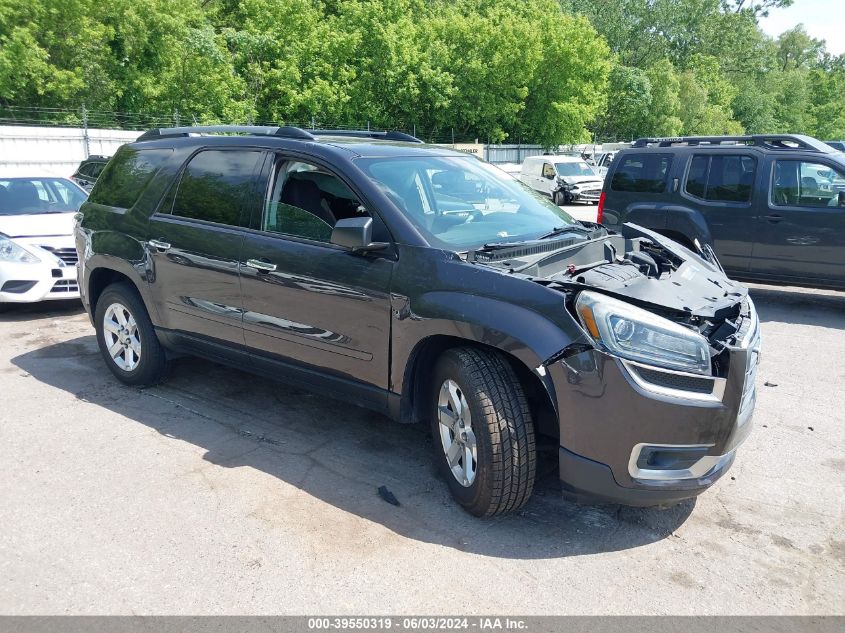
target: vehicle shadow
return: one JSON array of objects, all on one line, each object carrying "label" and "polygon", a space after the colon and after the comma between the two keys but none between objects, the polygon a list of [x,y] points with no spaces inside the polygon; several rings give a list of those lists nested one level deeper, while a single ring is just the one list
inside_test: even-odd
[{"label": "vehicle shadow", "polygon": [[0,308],[0,322],[22,322],[38,318],[53,317],[63,317],[81,313],[85,310],[80,300],[76,299],[54,300],[24,304],[3,304]]},{"label": "vehicle shadow", "polygon": [[[45,346],[13,358],[13,363],[36,379],[148,427],[169,438],[180,439],[205,449],[204,460],[225,468],[250,467],[265,472],[333,506],[382,525],[405,537],[487,556],[517,559],[553,558],[622,550],[648,544],[668,537],[688,518],[696,503],[691,500],[668,509],[639,509],[616,506],[580,506],[563,499],[557,486],[556,458],[541,458],[537,487],[530,503],[518,514],[484,520],[470,516],[452,501],[444,481],[434,472],[430,434],[420,425],[402,425],[360,408],[198,359],[176,360],[167,384],[143,390],[122,386],[110,375],[101,358],[93,335]],[[277,524],[298,519],[290,515],[284,501],[269,499],[249,514]],[[389,505],[376,492],[385,485],[402,505]]]},{"label": "vehicle shadow", "polygon": [[815,326],[840,329],[845,329],[845,292],[830,290],[769,286],[749,284],[750,294],[758,311],[759,319],[764,322],[775,322]]}]

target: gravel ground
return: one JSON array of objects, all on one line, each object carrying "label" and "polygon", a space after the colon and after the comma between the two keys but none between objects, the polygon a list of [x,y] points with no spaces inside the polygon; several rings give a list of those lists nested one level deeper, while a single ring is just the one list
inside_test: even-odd
[{"label": "gravel ground", "polygon": [[[752,293],[762,317],[764,342],[755,427],[730,473],[699,499],[666,510],[578,506],[562,500],[555,488],[554,463],[546,463],[534,497],[522,514],[489,520],[474,519],[453,504],[432,466],[430,441],[422,427],[397,425],[368,412],[203,361],[187,359],[176,362],[169,383],[146,391],[119,386],[99,357],[90,323],[76,303],[16,308],[0,317],[0,612],[8,614],[326,614],[845,614],[845,368],[845,293],[754,287]],[[375,491],[385,484],[402,503],[398,508],[385,503]]]}]

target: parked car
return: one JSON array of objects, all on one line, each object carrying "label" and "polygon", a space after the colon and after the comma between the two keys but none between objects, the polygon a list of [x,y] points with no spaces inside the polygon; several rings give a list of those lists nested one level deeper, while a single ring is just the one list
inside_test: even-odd
[{"label": "parked car", "polygon": [[841,152],[845,152],[845,140],[841,140],[837,141],[825,141],[826,144],[830,146],[836,150]]},{"label": "parked car", "polygon": [[90,191],[100,174],[107,164],[109,157],[97,155],[90,155],[87,159],[83,160],[71,178],[86,191]]},{"label": "parked car", "polygon": [[712,248],[729,276],[742,280],[845,289],[845,155],[815,139],[794,135],[759,135],[755,136],[658,139],[641,139],[618,155],[605,182],[600,221],[612,228],[629,221],[659,232],[693,249]]},{"label": "parked car", "polygon": [[56,299],[79,298],[76,269],[77,255],[73,238],[73,217],[86,197],[86,193],[70,180],[38,171],[0,171],[0,309],[14,303],[25,303]]},{"label": "parked car", "polygon": [[524,184],[549,197],[558,205],[569,204],[576,202],[597,203],[601,192],[602,181],[590,165],[580,157],[543,155],[529,157],[524,160],[519,177]]},{"label": "parked car", "polygon": [[153,129],[117,152],[82,208],[76,231],[80,286],[106,366],[123,384],[145,386],[164,380],[171,354],[195,354],[379,411],[401,421],[430,423],[438,465],[455,499],[474,515],[491,515],[519,509],[532,493],[539,435],[557,443],[560,474],[565,489],[577,499],[642,505],[665,504],[697,495],[724,474],[749,431],[755,399],[754,378],[759,349],[758,320],[745,288],[727,278],[715,264],[654,232],[629,225],[613,232],[597,224],[582,224],[508,174],[476,158],[396,133],[352,132],[229,126]]},{"label": "parked car", "polygon": [[612,151],[610,152],[601,153],[594,156],[594,168],[597,174],[603,179],[605,178],[608,172],[609,168],[618,152],[619,151]]}]

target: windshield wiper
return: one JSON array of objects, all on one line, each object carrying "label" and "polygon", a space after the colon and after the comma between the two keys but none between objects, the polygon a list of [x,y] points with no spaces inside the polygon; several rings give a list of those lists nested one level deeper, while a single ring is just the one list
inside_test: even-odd
[{"label": "windshield wiper", "polygon": [[554,237],[560,234],[572,231],[578,231],[587,234],[591,234],[593,230],[579,224],[574,224],[561,227],[554,227],[551,231],[536,238],[538,240],[542,240]]}]

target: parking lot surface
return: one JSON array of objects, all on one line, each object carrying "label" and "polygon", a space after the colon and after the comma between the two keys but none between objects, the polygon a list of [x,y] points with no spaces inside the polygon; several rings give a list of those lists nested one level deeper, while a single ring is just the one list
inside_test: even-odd
[{"label": "parking lot surface", "polygon": [[[544,463],[535,495],[522,513],[488,520],[474,519],[451,501],[445,483],[435,475],[429,438],[424,427],[399,425],[364,410],[200,360],[177,360],[168,383],[145,391],[118,385],[101,360],[89,321],[76,303],[15,308],[0,318],[0,612],[18,614],[327,614],[844,614],[845,603],[845,293],[753,287],[764,336],[755,427],[730,472],[699,499],[666,510],[578,506],[563,500],[555,489],[555,463]],[[402,504],[396,508],[378,497],[378,486],[386,486]]]}]

